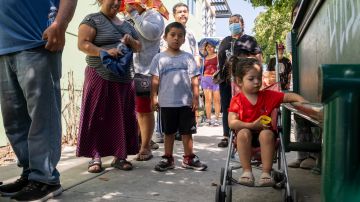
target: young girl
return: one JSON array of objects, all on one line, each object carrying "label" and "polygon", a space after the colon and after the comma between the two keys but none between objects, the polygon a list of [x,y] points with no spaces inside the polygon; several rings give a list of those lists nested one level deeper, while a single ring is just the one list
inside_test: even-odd
[{"label": "young girl", "polygon": [[232,98],[229,109],[229,114],[228,119],[230,128],[236,131],[237,135],[237,148],[241,164],[243,168],[243,172],[239,180],[240,183],[249,186],[254,186],[254,177],[252,173],[252,169],[250,164],[251,152],[251,147],[254,146],[260,142],[262,165],[262,173],[259,182],[259,186],[270,186],[274,185],[274,181],[270,174],[272,168],[272,164],[274,152],[275,140],[274,133],[269,125],[262,125],[260,116],[265,115],[270,116],[273,109],[279,107],[280,104],[286,102],[307,102],[304,98],[294,93],[285,93],[268,90],[260,90],[262,82],[262,70],[261,65],[256,58],[240,58],[242,59],[233,58],[232,68],[232,72],[235,78],[235,82],[240,86],[241,92]]},{"label": "young girl", "polygon": [[189,53],[180,50],[181,45],[184,43],[186,31],[184,27],[181,23],[175,22],[169,24],[165,29],[164,39],[168,45],[166,51],[159,53],[154,57],[150,66],[150,73],[152,75],[152,84],[151,97],[154,110],[160,110],[162,130],[165,134],[164,143],[165,154],[162,156],[162,160],[155,166],[155,170],[160,171],[164,171],[174,168],[173,148],[174,144],[175,134],[178,130],[182,138],[184,149],[184,158],[182,164],[184,168],[199,170],[204,170],[208,167],[200,162],[199,158],[193,153],[193,143],[192,134],[196,133],[196,129],[195,112],[198,107],[199,88],[198,77],[200,73],[193,56]]}]

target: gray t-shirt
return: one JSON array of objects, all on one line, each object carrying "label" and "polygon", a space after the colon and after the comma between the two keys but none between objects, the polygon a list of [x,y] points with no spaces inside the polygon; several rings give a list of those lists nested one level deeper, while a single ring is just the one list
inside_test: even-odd
[{"label": "gray t-shirt", "polygon": [[145,11],[140,15],[135,10],[130,14],[131,18],[134,22],[134,26],[138,34],[142,47],[141,51],[137,53],[134,53],[134,59],[135,73],[149,74],[149,66],[154,56],[159,52],[160,44],[160,40],[163,33],[165,27],[163,18],[160,13],[154,10],[150,9]]},{"label": "gray t-shirt", "polygon": [[181,53],[175,56],[171,56],[165,52],[158,53],[154,58],[150,66],[150,74],[154,75],[159,77],[159,84],[158,101],[160,107],[174,107],[191,106],[193,96],[191,82],[192,78],[199,75],[200,73],[193,56],[189,53],[182,51]]}]

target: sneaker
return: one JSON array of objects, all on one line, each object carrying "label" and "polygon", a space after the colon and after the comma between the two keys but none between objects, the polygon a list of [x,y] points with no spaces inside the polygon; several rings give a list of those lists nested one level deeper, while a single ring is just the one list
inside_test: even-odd
[{"label": "sneaker", "polygon": [[188,169],[193,169],[199,171],[203,171],[207,169],[207,165],[200,162],[200,160],[198,156],[194,155],[190,156],[184,156],[183,162],[182,163],[182,167]]},{"label": "sneaker", "polygon": [[25,187],[23,189],[13,196],[10,198],[14,201],[33,201],[42,202],[59,195],[61,194],[63,190],[60,184],[56,185],[50,185],[43,183],[35,181],[29,181],[28,185]]},{"label": "sneaker", "polygon": [[289,163],[288,166],[288,167],[293,168],[299,168],[302,161],[301,159],[297,159],[294,161]]},{"label": "sneaker", "polygon": [[220,122],[216,119],[213,119],[212,122],[212,126],[216,127],[219,126],[220,126]]},{"label": "sneaker", "polygon": [[164,135],[161,133],[157,132],[156,134],[155,132],[155,141],[153,142],[158,143],[164,143]]},{"label": "sneaker", "polygon": [[174,163],[174,158],[172,157],[162,156],[162,160],[156,165],[154,169],[161,172],[166,171],[170,169],[174,169],[175,168]]},{"label": "sneaker", "polygon": [[305,159],[300,163],[299,167],[303,169],[311,169],[315,167],[316,163],[315,159],[314,159],[311,157]]},{"label": "sneaker", "polygon": [[206,119],[205,124],[207,126],[211,126],[212,125],[212,121],[210,119]]},{"label": "sneaker", "polygon": [[29,182],[27,177],[24,177],[22,176],[14,182],[12,183],[7,184],[0,186],[0,195],[6,197],[15,195],[16,193],[20,191],[25,187],[27,186]]},{"label": "sneaker", "polygon": [[223,138],[219,144],[218,142],[218,147],[222,147],[223,148],[228,147],[228,139],[227,138]]},{"label": "sneaker", "polygon": [[159,145],[152,140],[150,142],[150,146],[152,150],[156,150],[159,149]]}]

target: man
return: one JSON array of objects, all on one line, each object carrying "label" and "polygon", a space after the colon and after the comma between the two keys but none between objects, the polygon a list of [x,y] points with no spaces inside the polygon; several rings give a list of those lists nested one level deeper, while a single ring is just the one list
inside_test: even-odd
[{"label": "man", "polygon": [[2,116],[6,134],[17,157],[19,165],[23,168],[20,178],[14,182],[0,186],[0,195],[5,196],[11,196],[12,201],[45,201],[54,196],[61,194],[62,188],[60,184],[59,173],[56,167],[61,155],[61,98],[60,89],[61,67],[61,52],[65,43],[65,31],[74,13],[77,0],[53,0],[21,1],[9,0],[0,2],[0,95]]},{"label": "man", "polygon": [[[142,50],[139,52],[134,54],[134,62],[135,72],[144,75],[148,75],[150,70],[149,67],[154,56],[159,52],[160,46],[160,40],[163,33],[165,24],[162,16],[156,10],[150,9],[146,9],[138,4],[132,4],[127,6],[127,12],[129,13],[130,17],[134,23],[134,26],[139,35],[139,39],[142,45]],[[137,94],[136,99],[136,107],[139,129],[140,127],[141,141],[141,148],[135,160],[144,161],[150,160],[153,156],[151,150],[150,144],[155,125],[154,112],[152,111],[151,104],[150,95],[141,95]]]},{"label": "man", "polygon": [[[183,3],[178,3],[173,6],[173,16],[175,20],[175,21],[180,23],[185,27],[186,31],[185,41],[183,45],[181,46],[181,50],[182,50],[191,54],[194,56],[197,66],[200,67],[200,57],[197,42],[193,33],[186,25],[188,21],[189,16],[189,12],[188,5],[187,5]],[[156,135],[156,142],[163,142],[163,135],[159,131],[160,124],[157,124]],[[167,49],[167,44],[163,38],[162,39],[160,43],[160,50],[163,51]],[[181,140],[181,136],[177,133],[176,136],[176,140]],[[157,122],[159,122],[158,119]]]},{"label": "man", "polygon": [[[283,90],[289,90],[290,88],[291,79],[292,69],[291,61],[288,58],[284,57],[284,51],[285,47],[281,42],[277,47],[278,53],[279,73],[279,77],[282,91]],[[275,74],[276,58],[271,58],[268,64],[267,68],[267,72],[264,72],[264,75],[268,75],[268,77],[272,77],[273,78],[269,78],[269,82],[268,85],[270,85],[277,81],[274,80]]]}]

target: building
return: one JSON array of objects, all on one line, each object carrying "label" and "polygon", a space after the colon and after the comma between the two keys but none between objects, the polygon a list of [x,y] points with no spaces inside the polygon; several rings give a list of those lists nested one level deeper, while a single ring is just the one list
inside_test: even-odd
[{"label": "building", "polygon": [[[61,82],[62,90],[63,133],[64,135],[75,134],[77,131],[77,119],[78,121],[81,99],[81,94],[84,77],[84,70],[86,65],[85,60],[85,54],[79,51],[77,47],[77,33],[79,24],[88,13],[98,12],[99,8],[95,1],[82,0],[78,0],[78,4],[73,18],[67,29],[66,40],[66,44],[63,55],[63,61],[62,80]],[[194,33],[197,40],[199,40],[204,37],[212,37],[216,36],[215,19],[217,17],[228,17],[231,12],[225,0],[162,0],[164,4],[169,11],[170,15],[170,19],[167,23],[174,21],[172,14],[172,6],[179,2],[183,2],[189,6],[190,17],[187,25]],[[6,145],[7,141],[3,125],[4,124],[0,124],[0,146]],[[2,123],[2,118],[0,113],[0,122]]]}]

